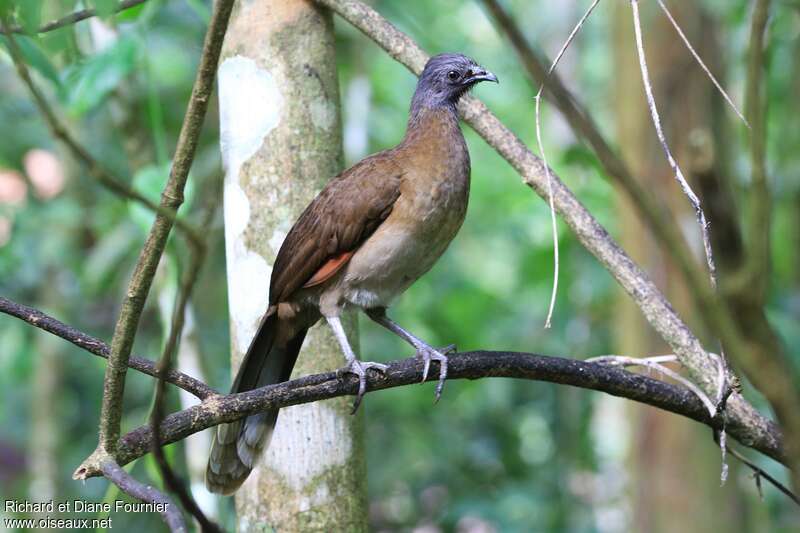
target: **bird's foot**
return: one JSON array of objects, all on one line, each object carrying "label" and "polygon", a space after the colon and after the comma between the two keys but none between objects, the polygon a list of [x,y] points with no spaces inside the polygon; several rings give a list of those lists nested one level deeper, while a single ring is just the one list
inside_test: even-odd
[{"label": "bird's foot", "polygon": [[438,402],[441,396],[445,381],[447,377],[448,363],[448,358],[445,354],[456,352],[456,345],[452,344],[438,350],[425,344],[420,344],[417,348],[417,357],[421,358],[424,364],[422,382],[424,383],[427,379],[431,361],[435,360],[439,361],[440,369],[439,380],[435,390],[435,401]]},{"label": "bird's foot", "polygon": [[359,406],[366,391],[366,373],[368,369],[373,369],[383,374],[388,369],[388,365],[372,362],[362,362],[357,359],[353,359],[348,365],[338,370],[337,374],[341,376],[343,374],[353,374],[357,376],[359,380],[359,389],[350,414],[355,414]]}]

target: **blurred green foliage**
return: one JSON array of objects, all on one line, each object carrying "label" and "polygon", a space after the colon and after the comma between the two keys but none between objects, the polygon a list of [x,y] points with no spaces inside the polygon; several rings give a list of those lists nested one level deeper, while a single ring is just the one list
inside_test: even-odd
[{"label": "blurred green foliage", "polygon": [[[477,382],[449,382],[440,404],[432,406],[432,385],[405,387],[370,395],[365,403],[371,524],[378,530],[406,530],[426,526],[453,531],[624,531],[627,518],[625,455],[631,444],[629,434],[598,429],[598,395],[548,384],[483,379]],[[459,349],[506,349],[579,357],[613,353],[614,303],[620,294],[609,274],[560,225],[561,283],[552,330],[543,328],[552,279],[552,249],[548,210],[496,153],[467,128],[473,164],[473,188],[467,222],[444,258],[398,302],[392,313],[397,320],[436,346],[457,342]],[[145,194],[156,199],[164,181],[191,87],[210,7],[205,0],[154,0],[115,16],[116,0],[92,0],[83,4],[97,8],[100,18],[37,36],[32,30],[79,7],[79,2],[54,0],[2,1],[0,5],[28,34],[17,39],[38,83],[70,129],[95,156]],[[41,308],[87,332],[109,340],[121,297],[152,215],[99,187],[51,136],[12,67],[2,37],[0,49],[0,172],[14,171],[26,177],[25,155],[39,147],[56,153],[67,177],[65,189],[53,199],[43,199],[28,176],[26,198],[19,204],[0,203],[0,218],[9,229],[0,235],[0,295]],[[104,363],[63,342],[41,342],[44,334],[7,317],[0,317],[0,497],[31,498],[37,473],[32,471],[34,379],[41,351],[49,349],[60,362],[52,421],[56,434],[54,492],[57,500],[115,498],[105,481],[71,482],[71,470],[94,448]],[[800,16],[796,4],[780,3],[772,29],[769,52],[770,166],[775,194],[775,238],[770,318],[792,348],[799,345],[800,287],[800,178],[800,131],[792,118],[798,113]],[[475,90],[498,116],[530,146],[534,139],[532,87],[507,43],[474,0],[415,1],[379,0],[373,6],[430,52],[462,51],[499,75],[502,84]],[[397,142],[402,136],[415,78],[353,28],[337,19],[336,26],[348,164]],[[603,130],[614,139],[610,5],[600,8],[573,45],[561,73],[596,113]],[[229,386],[228,332],[221,219],[207,229],[214,244],[193,300],[206,379],[221,390]],[[543,107],[549,161],[612,235],[618,231],[618,195],[604,177],[591,152],[578,143],[549,105]],[[580,2],[504,2],[533,43],[555,52],[583,8]],[[704,1],[720,25],[733,95],[741,94],[750,2],[742,0]],[[162,286],[172,286],[186,246],[174,236],[164,284],[155,286],[136,340],[135,353],[156,357],[166,334],[156,303]],[[720,491],[741,491],[756,515],[779,531],[800,527],[797,514],[777,492],[767,488],[763,505],[743,470]],[[206,190],[220,176],[216,108],[211,106],[192,174],[193,191]],[[152,396],[152,379],[130,372],[126,392],[125,430],[145,422]],[[407,346],[363,319],[361,352],[387,358],[410,356]],[[156,515],[121,516],[114,527],[162,527]],[[747,177],[744,131],[734,148],[736,175]],[[133,465],[134,475],[161,484],[149,458]],[[181,214],[197,222],[197,196],[191,192]],[[169,447],[179,470],[185,470],[183,445]],[[232,505],[223,501],[221,522],[231,524]],[[714,449],[705,432],[698,446]],[[180,407],[173,393],[170,407]]]}]

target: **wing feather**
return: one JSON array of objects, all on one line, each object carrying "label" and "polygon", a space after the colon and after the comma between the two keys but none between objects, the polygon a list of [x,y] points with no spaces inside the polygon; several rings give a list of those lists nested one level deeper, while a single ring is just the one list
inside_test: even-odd
[{"label": "wing feather", "polygon": [[340,269],[360,246],[380,225],[389,215],[395,202],[399,196],[403,172],[392,156],[391,152],[387,151],[366,158],[330,181],[299,217],[283,242],[273,267],[270,289],[270,304],[285,301],[299,288],[323,283]]}]

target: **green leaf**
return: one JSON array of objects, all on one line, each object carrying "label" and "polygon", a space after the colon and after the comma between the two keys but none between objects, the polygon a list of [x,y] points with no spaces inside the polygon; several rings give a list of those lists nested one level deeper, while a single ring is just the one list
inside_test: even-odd
[{"label": "green leaf", "polygon": [[117,0],[91,0],[90,5],[95,8],[99,17],[104,18],[108,17],[113,14],[114,14],[117,8],[118,4]]},{"label": "green leaf", "polygon": [[[15,40],[19,46],[25,63],[30,66],[44,77],[53,82],[56,86],[60,86],[60,80],[59,75],[56,69],[47,57],[41,50],[37,41],[27,36],[20,35],[15,37]],[[0,41],[8,50],[8,43],[6,35],[1,37]]]},{"label": "green leaf", "polygon": [[136,6],[126,9],[122,11],[117,14],[116,19],[119,22],[133,22],[139,19],[143,12],[147,4],[143,3]]},{"label": "green leaf", "polygon": [[41,24],[41,0],[27,0],[18,3],[17,14],[17,19],[20,25],[26,33],[34,34]]},{"label": "green leaf", "polygon": [[99,105],[119,84],[134,68],[137,49],[136,43],[133,39],[122,37],[115,44],[77,64],[71,66],[66,69],[63,79],[63,89],[60,95],[63,103],[71,114],[77,116],[84,114]]}]

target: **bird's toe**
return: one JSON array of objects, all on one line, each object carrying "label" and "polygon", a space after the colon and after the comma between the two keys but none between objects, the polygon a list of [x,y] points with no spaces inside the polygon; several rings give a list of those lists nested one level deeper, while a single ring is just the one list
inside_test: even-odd
[{"label": "bird's toe", "polygon": [[353,374],[357,376],[359,381],[359,388],[352,408],[351,415],[356,413],[367,390],[367,380],[366,378],[367,370],[372,369],[384,374],[389,365],[373,362],[363,362],[355,359],[346,366],[337,371],[337,375],[340,377],[345,374]]},{"label": "bird's toe", "polygon": [[444,384],[447,377],[448,363],[448,357],[444,354],[455,351],[455,345],[451,345],[444,348],[444,350],[438,350],[426,345],[424,345],[417,348],[417,356],[423,359],[423,375],[422,382],[425,382],[427,379],[431,361],[438,361],[440,365],[440,369],[439,378],[435,392],[436,402],[440,399]]}]

